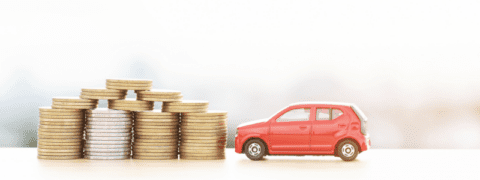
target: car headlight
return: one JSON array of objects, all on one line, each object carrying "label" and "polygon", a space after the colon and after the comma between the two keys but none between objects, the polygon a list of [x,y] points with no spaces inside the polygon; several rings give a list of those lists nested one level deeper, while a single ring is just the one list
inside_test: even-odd
[{"label": "car headlight", "polygon": [[236,130],[235,137],[239,136],[238,135],[238,127]]}]

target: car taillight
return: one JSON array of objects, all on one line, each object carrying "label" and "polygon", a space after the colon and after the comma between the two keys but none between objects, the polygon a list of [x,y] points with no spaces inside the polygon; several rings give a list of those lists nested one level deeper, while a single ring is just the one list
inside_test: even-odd
[{"label": "car taillight", "polygon": [[238,135],[238,129],[237,127],[235,137],[239,136]]}]

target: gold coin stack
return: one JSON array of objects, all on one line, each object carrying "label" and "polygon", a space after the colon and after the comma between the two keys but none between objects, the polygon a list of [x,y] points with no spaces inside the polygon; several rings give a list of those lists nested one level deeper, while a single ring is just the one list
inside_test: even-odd
[{"label": "gold coin stack", "polygon": [[83,150],[83,132],[85,117],[84,110],[72,109],[53,109],[50,107],[39,107],[40,115],[40,119],[38,131],[38,139],[37,143],[38,149],[38,159],[75,159],[82,158]]},{"label": "gold coin stack", "polygon": [[53,99],[52,108],[57,109],[92,109],[96,108],[98,104],[98,100],[94,99],[82,99],[78,97],[54,97]]},{"label": "gold coin stack", "polygon": [[134,111],[142,111],[153,110],[154,106],[154,102],[152,101],[144,101],[138,100],[131,98],[126,98],[128,99],[120,100],[109,100],[108,103],[108,108],[111,109],[123,110]]},{"label": "gold coin stack", "polygon": [[129,90],[150,90],[152,87],[152,80],[132,79],[107,79],[106,84],[107,89]]},{"label": "gold coin stack", "polygon": [[137,94],[137,100],[151,101],[166,102],[170,102],[181,101],[181,100],[183,96],[180,91],[165,90],[151,89],[153,90],[145,91],[135,91]]},{"label": "gold coin stack", "polygon": [[85,99],[125,99],[125,98],[127,94],[127,90],[108,89],[102,88],[87,88],[89,89],[84,88],[81,93],[80,98]]},{"label": "gold coin stack", "polygon": [[178,159],[178,143],[179,131],[178,127],[179,121],[179,117],[177,113],[162,112],[159,110],[154,110],[152,111],[146,111],[134,112],[135,121],[134,128],[135,135],[133,145],[133,158],[136,159],[160,160],[171,159]]},{"label": "gold coin stack", "polygon": [[189,112],[193,113],[197,113],[206,112],[208,108],[208,101],[189,101],[183,100],[185,101],[173,102],[164,102],[162,106],[162,111],[165,112],[185,113],[189,113]]},{"label": "gold coin stack", "polygon": [[227,120],[227,111],[209,111],[204,113],[181,113],[181,126],[180,155],[180,159],[203,160],[208,160],[225,159],[225,153],[227,129],[226,118]]}]

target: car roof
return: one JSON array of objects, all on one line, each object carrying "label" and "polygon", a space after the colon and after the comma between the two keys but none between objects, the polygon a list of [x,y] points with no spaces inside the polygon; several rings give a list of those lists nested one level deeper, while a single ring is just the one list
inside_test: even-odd
[{"label": "car roof", "polygon": [[289,106],[298,105],[313,105],[311,104],[320,105],[337,105],[344,106],[348,106],[350,107],[355,105],[352,103],[336,102],[320,101],[309,101],[307,102],[299,102],[290,104]]}]

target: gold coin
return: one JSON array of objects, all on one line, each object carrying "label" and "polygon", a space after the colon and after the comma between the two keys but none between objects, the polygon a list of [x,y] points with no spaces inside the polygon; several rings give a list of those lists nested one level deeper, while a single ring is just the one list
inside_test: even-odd
[{"label": "gold coin", "polygon": [[166,109],[208,109],[208,106],[162,106],[163,109],[161,110]]},{"label": "gold coin", "polygon": [[215,156],[205,157],[191,156],[187,156],[183,155],[185,156],[180,156],[180,159],[185,160],[222,160],[226,158],[223,156]]},{"label": "gold coin", "polygon": [[52,108],[63,109],[93,109],[97,107],[97,105],[93,106],[62,106],[52,105]]},{"label": "gold coin", "polygon": [[137,94],[137,99],[138,97],[145,98],[156,98],[171,99],[179,99],[183,98],[183,95],[161,95],[145,94]]},{"label": "gold coin", "polygon": [[147,107],[141,108],[135,107],[137,108],[132,107],[128,107],[116,106],[109,106],[109,108],[113,109],[122,110],[137,111],[151,110],[154,108],[152,107]]},{"label": "gold coin", "polygon": [[161,136],[171,136],[178,135],[178,132],[147,132],[139,131],[135,131],[135,134],[141,136],[158,136],[156,135]]},{"label": "gold coin", "polygon": [[38,134],[46,135],[50,135],[46,133],[57,133],[59,137],[60,136],[62,135],[58,134],[59,133],[67,133],[67,135],[70,134],[83,134],[83,129],[77,129],[79,130],[73,129],[38,129]]},{"label": "gold coin", "polygon": [[77,122],[63,122],[47,121],[40,121],[40,125],[49,125],[64,126],[79,126],[84,124],[85,123],[81,121]]},{"label": "gold coin", "polygon": [[180,149],[180,152],[186,154],[191,154],[189,153],[196,154],[218,154],[225,153],[224,149],[214,149],[216,150],[212,149],[211,150],[201,149],[202,150],[194,149]]},{"label": "gold coin", "polygon": [[118,91],[125,91],[123,92],[81,92],[81,95],[90,96],[123,96],[127,95],[127,92],[124,90],[115,90]]},{"label": "gold coin", "polygon": [[180,146],[180,148],[188,147],[192,148],[197,147],[213,147],[221,149],[226,147],[226,144],[197,144],[191,143],[185,144],[187,143],[181,143]]},{"label": "gold coin", "polygon": [[137,145],[133,146],[133,149],[137,150],[138,149],[148,149],[165,150],[174,150],[178,149],[178,145],[173,145],[173,146],[171,145],[167,146],[161,145],[163,146],[158,146],[146,145],[148,146],[142,145]]},{"label": "gold coin", "polygon": [[97,109],[86,110],[86,114],[88,115],[95,114],[132,114],[132,112],[130,111],[117,110],[105,108],[95,108]]},{"label": "gold coin", "polygon": [[125,94],[128,92],[124,90],[118,90],[102,88],[82,88],[82,93],[86,92],[91,93],[110,93],[121,94]]},{"label": "gold coin", "polygon": [[73,132],[74,131],[70,132],[54,132],[42,131],[38,131],[38,135],[53,136],[76,136],[83,135],[83,131]]},{"label": "gold coin", "polygon": [[140,133],[138,132],[145,133],[177,133],[178,135],[179,130],[178,128],[170,129],[140,129],[136,128],[135,131],[136,134]]},{"label": "gold coin", "polygon": [[168,139],[151,139],[135,138],[134,140],[134,144],[141,143],[141,144],[154,143],[152,144],[159,143],[177,143],[178,145],[178,137],[174,137],[176,138]]},{"label": "gold coin", "polygon": [[153,102],[149,101],[143,101],[137,100],[133,98],[127,98],[123,100],[108,100],[109,104],[113,103],[114,104],[153,104]]},{"label": "gold coin", "polygon": [[95,105],[98,103],[96,102],[81,103],[77,102],[65,102],[61,101],[59,102],[52,102],[53,105],[66,106],[88,106]]},{"label": "gold coin", "polygon": [[82,155],[66,156],[50,156],[38,155],[37,157],[38,159],[51,160],[64,160],[77,159],[81,159],[82,157]]},{"label": "gold coin", "polygon": [[178,155],[170,156],[145,156],[137,155],[133,155],[132,157],[133,159],[146,160],[171,160],[176,159],[174,160],[178,159]]},{"label": "gold coin", "polygon": [[112,86],[108,85],[106,86],[108,89],[112,89],[127,90],[148,90],[152,88],[151,86],[147,86],[143,87],[139,86]]},{"label": "gold coin", "polygon": [[226,154],[221,152],[215,153],[197,153],[183,152],[179,151],[181,152],[179,153],[182,157],[182,155],[192,157],[203,157],[218,156],[223,156]]},{"label": "gold coin", "polygon": [[178,114],[177,113],[173,113],[163,112],[160,110],[156,109],[156,110],[147,111],[143,111],[135,112],[136,115],[142,115],[149,116],[147,115],[162,116],[178,116]]},{"label": "gold coin", "polygon": [[182,131],[179,133],[183,136],[182,137],[186,138],[197,137],[224,137],[228,134],[226,133],[191,133]]},{"label": "gold coin", "polygon": [[226,132],[227,128],[226,126],[191,126],[182,124],[181,129],[184,130],[225,130]]},{"label": "gold coin", "polygon": [[225,122],[215,122],[211,123],[207,122],[188,122],[190,121],[186,122],[182,121],[181,124],[183,126],[225,126],[228,124]]},{"label": "gold coin", "polygon": [[53,156],[66,156],[81,155],[83,154],[81,150],[78,150],[78,152],[65,152],[61,153],[55,152],[38,152],[37,150],[38,155]]},{"label": "gold coin", "polygon": [[169,152],[176,152],[179,150],[174,148],[170,149],[136,149],[134,148],[133,150],[134,154],[143,153],[154,153]]},{"label": "gold coin", "polygon": [[189,139],[182,139],[181,142],[190,143],[197,143],[201,144],[206,143],[226,143],[226,139],[220,140],[197,140],[193,139],[195,140]]},{"label": "gold coin", "polygon": [[197,124],[204,123],[208,123],[208,124],[212,123],[225,124],[225,126],[227,121],[223,120],[188,120],[182,119],[182,124],[185,123],[199,123]]},{"label": "gold coin", "polygon": [[137,94],[142,95],[169,95],[173,96],[177,95],[181,95],[181,92],[180,91],[170,90],[156,89],[152,89],[148,91],[142,91],[136,92]]},{"label": "gold coin", "polygon": [[47,143],[68,143],[81,142],[84,140],[80,138],[68,139],[43,139],[39,138],[38,141],[38,142]]},{"label": "gold coin", "polygon": [[48,116],[84,116],[85,113],[82,111],[84,110],[77,112],[56,112],[40,111],[39,115],[42,116],[42,115],[45,116],[45,115]]},{"label": "gold coin", "polygon": [[84,110],[68,109],[54,109],[50,107],[40,107],[39,109],[40,113],[69,113],[83,113],[84,111]]},{"label": "gold coin", "polygon": [[182,134],[182,140],[188,140],[186,139],[191,140],[219,140],[226,139],[226,135],[220,136],[203,136],[205,137],[199,136],[190,136]]},{"label": "gold coin", "polygon": [[162,128],[164,126],[168,127],[172,126],[176,126],[178,129],[178,122],[158,122],[160,123],[152,122],[135,122],[135,127],[140,128],[145,128],[149,129],[154,128]]},{"label": "gold coin", "polygon": [[178,139],[179,136],[177,135],[152,135],[154,136],[150,135],[141,135],[135,134],[135,139]]},{"label": "gold coin", "polygon": [[208,151],[220,151],[224,152],[225,148],[225,147],[221,145],[222,146],[180,146],[180,150],[185,150],[190,151],[194,150],[201,151],[205,150]]},{"label": "gold coin", "polygon": [[53,153],[68,153],[79,152],[82,150],[78,149],[44,149],[38,148],[38,150],[37,148],[38,152]]},{"label": "gold coin", "polygon": [[42,115],[38,116],[41,118],[50,119],[84,119],[85,117],[85,115],[83,114],[81,115],[76,115],[68,116],[64,116],[48,115]]},{"label": "gold coin", "polygon": [[182,119],[186,119],[201,120],[225,120],[229,117],[225,116],[221,116],[209,117],[195,116],[185,115],[189,113],[182,113]]},{"label": "gold coin", "polygon": [[143,87],[147,86],[151,87],[152,85],[152,83],[128,83],[112,82],[108,82],[107,80],[106,85],[109,86],[124,86],[139,87]]},{"label": "gold coin", "polygon": [[176,141],[171,140],[171,142],[155,143],[150,143],[136,142],[136,140],[133,144],[133,146],[178,146],[178,140]]},{"label": "gold coin", "polygon": [[39,147],[40,145],[49,146],[81,146],[83,145],[83,141],[73,142],[62,142],[58,143],[52,142],[45,142],[40,139],[40,140],[37,141]]},{"label": "gold coin", "polygon": [[158,122],[156,123],[161,122],[179,122],[179,120],[177,119],[149,119],[139,118],[135,117],[135,122]]},{"label": "gold coin", "polygon": [[97,103],[98,101],[99,100],[94,100],[82,99],[78,97],[56,97],[52,98],[53,100],[53,102],[70,102],[87,103]]},{"label": "gold coin", "polygon": [[83,129],[84,126],[82,125],[76,125],[78,126],[72,125],[64,125],[66,126],[58,125],[39,125],[39,128],[44,129]]},{"label": "gold coin", "polygon": [[132,83],[137,84],[150,83],[150,85],[153,81],[149,79],[107,79],[106,82],[117,83]]},{"label": "gold coin", "polygon": [[166,112],[175,112],[179,113],[190,112],[204,112],[208,110],[206,109],[199,109],[189,110],[169,109],[162,109]]},{"label": "gold coin", "polygon": [[181,128],[182,132],[189,133],[217,133],[215,134],[222,133],[226,133],[226,129],[222,129],[210,130],[201,130],[193,129],[195,130],[190,129],[186,129],[182,128],[182,130]]},{"label": "gold coin", "polygon": [[168,106],[181,105],[208,105],[208,101],[196,100],[184,100],[180,102],[170,102],[164,104]]},{"label": "gold coin", "polygon": [[125,107],[140,108],[152,108],[155,106],[152,104],[110,104],[107,106],[112,107]]},{"label": "gold coin", "polygon": [[71,122],[69,123],[78,122],[85,122],[85,120],[83,119],[52,119],[40,118],[39,121],[42,122]]},{"label": "gold coin", "polygon": [[67,136],[63,135],[59,136],[47,135],[38,135],[38,138],[41,139],[82,139],[83,137],[83,135],[79,136]]},{"label": "gold coin", "polygon": [[60,145],[56,146],[42,145],[38,145],[37,148],[44,149],[76,149],[80,150],[81,148],[83,151],[83,146],[81,145],[74,146],[68,145]]},{"label": "gold coin", "polygon": [[180,99],[173,99],[157,98],[145,98],[141,97],[143,98],[136,98],[139,100],[149,101],[164,102],[172,102],[181,101],[181,97]]},{"label": "gold coin", "polygon": [[143,156],[174,156],[178,155],[178,151],[173,150],[175,151],[171,152],[142,152],[136,151],[132,154],[134,155]]},{"label": "gold coin", "polygon": [[189,113],[181,114],[185,116],[200,117],[214,117],[223,116],[227,116],[228,112],[226,111],[214,110],[210,110],[204,113]]},{"label": "gold coin", "polygon": [[126,96],[125,95],[121,96],[94,96],[84,95],[80,95],[81,98],[86,99],[103,99],[108,100],[125,99]]},{"label": "gold coin", "polygon": [[176,125],[166,126],[153,126],[143,125],[139,125],[135,124],[135,129],[139,130],[140,131],[157,130],[161,130],[174,129],[178,130],[180,128]]}]

